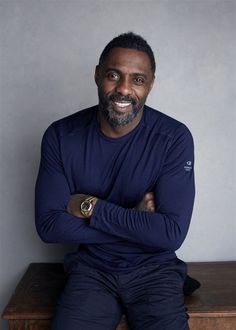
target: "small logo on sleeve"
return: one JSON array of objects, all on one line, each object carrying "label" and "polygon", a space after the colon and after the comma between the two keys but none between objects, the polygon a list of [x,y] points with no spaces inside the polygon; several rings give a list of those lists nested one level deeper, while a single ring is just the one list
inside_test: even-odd
[{"label": "small logo on sleeve", "polygon": [[187,161],[185,167],[184,165],[184,169],[187,173],[188,172],[192,170],[192,162],[191,161]]}]

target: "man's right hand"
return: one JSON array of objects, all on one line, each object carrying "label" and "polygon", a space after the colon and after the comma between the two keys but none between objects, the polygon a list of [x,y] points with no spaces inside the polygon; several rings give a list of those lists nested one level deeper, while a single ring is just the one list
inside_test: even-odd
[{"label": "man's right hand", "polygon": [[154,212],[155,212],[155,207],[154,194],[153,192],[149,192],[145,194],[142,200],[135,208],[136,209],[141,211]]}]

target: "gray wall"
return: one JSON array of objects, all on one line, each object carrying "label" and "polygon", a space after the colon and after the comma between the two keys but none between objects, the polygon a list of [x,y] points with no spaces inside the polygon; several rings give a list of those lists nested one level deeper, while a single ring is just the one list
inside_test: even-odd
[{"label": "gray wall", "polygon": [[[192,223],[188,237],[177,254],[186,261],[225,260],[236,260],[235,193],[235,68],[235,46],[236,32],[235,1],[196,0],[124,1],[114,0],[86,1],[0,0],[0,93],[0,186],[1,190],[0,207],[1,212],[0,227],[0,311],[6,303],[17,282],[30,262],[51,261],[62,260],[64,252],[72,247],[55,246],[42,243],[35,232],[34,223],[34,186],[39,160],[40,143],[43,132],[52,121],[97,102],[96,88],[93,79],[94,68],[103,47],[111,38],[119,33],[132,30],[143,35],[153,47],[158,65],[156,85],[149,98],[150,105],[186,123],[194,135],[196,148],[196,176],[197,194]],[[2,327],[6,329],[6,322],[2,322]]]}]

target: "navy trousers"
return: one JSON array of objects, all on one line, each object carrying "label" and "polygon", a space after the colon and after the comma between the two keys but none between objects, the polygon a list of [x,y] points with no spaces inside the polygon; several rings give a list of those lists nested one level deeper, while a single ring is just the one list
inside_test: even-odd
[{"label": "navy trousers", "polygon": [[188,330],[188,318],[184,304],[183,285],[186,274],[186,264],[178,259],[161,264],[141,267],[140,269],[123,274],[112,274],[97,270],[81,263],[78,271],[69,275],[66,286],[59,302],[52,326],[52,330],[111,330],[116,329],[123,313],[125,313],[131,330]]}]

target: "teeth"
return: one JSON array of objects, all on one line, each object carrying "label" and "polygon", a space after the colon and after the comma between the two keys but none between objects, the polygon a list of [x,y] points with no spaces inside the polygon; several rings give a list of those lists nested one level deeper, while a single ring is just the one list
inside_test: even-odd
[{"label": "teeth", "polygon": [[122,108],[129,106],[131,103],[129,102],[121,102],[123,103],[119,102],[115,102],[116,105]]}]

